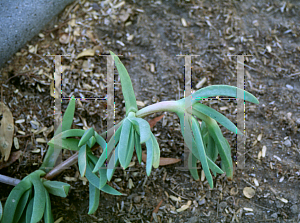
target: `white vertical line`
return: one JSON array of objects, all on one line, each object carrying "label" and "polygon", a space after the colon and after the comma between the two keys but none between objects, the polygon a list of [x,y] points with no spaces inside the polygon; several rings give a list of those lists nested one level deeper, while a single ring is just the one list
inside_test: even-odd
[{"label": "white vertical line", "polygon": [[[106,97],[107,103],[107,133],[110,128],[114,127],[114,60],[113,56],[109,55],[107,57],[107,99]],[[110,159],[116,160],[115,159],[115,151],[114,151],[111,156]],[[108,167],[106,168],[110,169],[114,169],[114,163],[113,163]],[[114,141],[115,131],[115,130],[114,129],[113,139]],[[108,139],[108,135],[107,134],[106,139]],[[106,150],[105,152],[107,153],[107,147]]]},{"label": "white vertical line", "polygon": [[[191,115],[187,112],[187,109],[191,108],[192,105],[191,100],[191,56],[187,55],[186,57],[185,55],[185,88],[184,92],[185,102],[184,123],[184,140],[185,142],[189,140],[190,140],[191,132],[186,132],[186,130],[185,126],[189,125],[189,119]],[[189,150],[186,144],[184,146],[184,166],[187,170],[188,168],[188,159],[190,151]]]},{"label": "white vertical line", "polygon": [[[58,125],[62,125],[62,121],[61,102],[61,82],[62,84],[61,75],[61,55],[55,55],[55,71],[54,75],[55,89],[54,95],[55,93],[55,99],[54,118],[54,124],[55,132],[60,126]],[[55,150],[62,149],[62,140],[61,138],[57,139],[58,143],[59,144],[55,144],[54,147]],[[63,153],[60,152],[55,165],[56,165],[60,164],[62,159],[61,155]]]},{"label": "white vertical line", "polygon": [[[185,102],[184,121],[184,130],[183,128],[184,141],[187,142],[187,141],[192,142],[192,132],[186,133],[185,130],[186,132],[185,126],[189,125],[188,121],[191,116],[191,114],[187,112],[187,109],[192,109],[192,105],[191,88],[191,57],[194,56],[200,56],[198,55],[176,55],[179,56],[184,56],[185,58],[185,88],[184,92]],[[184,167],[175,167],[178,169],[183,169],[188,170],[190,165],[189,166],[188,159],[190,151],[185,143],[184,148]]]},{"label": "white vertical line", "polygon": [[[244,96],[244,92],[239,89],[244,89],[244,55],[238,55],[237,58],[237,88],[238,86],[237,93],[237,128],[241,130],[245,129],[245,122],[244,117],[245,119],[245,113],[244,111],[245,107]],[[237,135],[237,166],[240,170],[245,168],[245,135]],[[244,99],[239,99],[242,98]]]}]

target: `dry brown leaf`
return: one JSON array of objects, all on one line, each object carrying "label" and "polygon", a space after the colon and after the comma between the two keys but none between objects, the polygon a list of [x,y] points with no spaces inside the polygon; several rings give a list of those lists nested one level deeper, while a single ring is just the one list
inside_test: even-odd
[{"label": "dry brown leaf", "polygon": [[[162,199],[153,211],[153,213],[157,213],[159,211],[159,207],[160,207],[163,201],[163,199]],[[151,217],[151,221],[150,219],[151,223],[153,219],[153,214]]]},{"label": "dry brown leaf", "polygon": [[139,101],[137,100],[136,102],[138,106],[144,107],[145,105],[145,103],[141,101]]},{"label": "dry brown leaf", "polygon": [[122,22],[126,22],[130,16],[130,14],[131,10],[126,10],[128,11],[122,10],[121,11],[119,17],[119,18]]},{"label": "dry brown leaf", "polygon": [[245,187],[243,190],[243,192],[244,196],[250,199],[250,198],[254,197],[255,194],[255,190],[253,188],[249,187]]},{"label": "dry brown leaf", "polygon": [[1,162],[4,158],[4,161],[7,161],[9,158],[13,141],[14,127],[14,123],[12,114],[8,107],[4,104],[5,103],[0,102],[0,151],[2,155]]},{"label": "dry brown leaf", "polygon": [[20,156],[22,153],[22,151],[18,150],[20,151],[13,152],[10,157],[8,161],[6,162],[0,163],[0,169],[4,168],[9,166],[17,160],[18,160]]},{"label": "dry brown leaf", "polygon": [[238,193],[238,188],[231,188],[230,193],[231,196],[239,194]]},{"label": "dry brown leaf", "polygon": [[190,201],[192,200],[189,200],[186,205],[182,205],[181,208],[180,208],[175,211],[180,212],[181,212],[186,210],[190,207],[192,202]]},{"label": "dry brown leaf", "polygon": [[72,37],[70,36],[68,35],[70,34],[64,33],[60,35],[59,42],[63,44],[67,44],[71,42],[72,41]]},{"label": "dry brown leaf", "polygon": [[[161,157],[160,159],[159,166],[163,166],[170,165],[177,163],[181,161],[181,159],[171,158],[165,158]],[[143,152],[142,154],[142,158],[143,162],[146,162],[147,159],[147,155]]]},{"label": "dry brown leaf", "polygon": [[156,117],[148,121],[148,122],[150,126],[151,129],[154,125],[155,126],[156,123],[161,120],[164,116],[164,113],[163,115]]},{"label": "dry brown leaf", "polygon": [[95,50],[93,49],[89,49],[85,50],[83,52],[79,53],[77,57],[76,58],[76,59],[87,56],[94,56],[95,54]]}]

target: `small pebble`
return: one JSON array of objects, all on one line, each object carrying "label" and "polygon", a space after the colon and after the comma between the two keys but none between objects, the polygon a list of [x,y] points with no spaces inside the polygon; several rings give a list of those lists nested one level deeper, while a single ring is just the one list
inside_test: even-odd
[{"label": "small pebble", "polygon": [[202,205],[206,203],[205,197],[204,199],[203,199],[197,203],[200,205]]},{"label": "small pebble", "polygon": [[134,199],[134,203],[140,203],[141,199],[141,196],[135,196]]},{"label": "small pebble", "polygon": [[289,140],[285,140],[283,144],[287,147],[291,147],[291,141]]},{"label": "small pebble", "polygon": [[277,219],[278,215],[277,213],[274,213],[270,216],[273,218]]}]

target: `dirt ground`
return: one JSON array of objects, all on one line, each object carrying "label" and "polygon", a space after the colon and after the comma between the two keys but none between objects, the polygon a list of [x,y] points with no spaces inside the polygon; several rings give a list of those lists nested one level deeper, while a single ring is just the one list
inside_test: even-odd
[{"label": "dirt ground", "polygon": [[[216,84],[237,85],[236,57],[231,55],[248,55],[245,60],[245,89],[255,95],[260,101],[259,106],[245,102],[246,166],[244,170],[235,169],[233,181],[228,181],[223,174],[214,178],[214,189],[210,189],[206,181],[194,181],[188,171],[175,168],[183,166],[183,162],[153,169],[150,177],[146,177],[144,164],[140,165],[134,157],[135,165],[125,170],[117,170],[110,185],[127,196],[114,196],[102,193],[99,207],[95,214],[88,216],[88,186],[86,180],[79,177],[77,164],[64,172],[55,179],[72,184],[67,199],[51,196],[54,219],[63,222],[151,222],[203,222],[300,222],[300,83],[300,38],[300,1],[259,1],[211,0],[129,1],[107,0],[103,1],[85,1],[69,6],[55,22],[57,26],[46,29],[10,60],[0,73],[3,89],[3,102],[11,109],[15,122],[15,135],[18,139],[22,153],[19,159],[8,167],[1,169],[1,174],[20,179],[38,168],[48,146],[36,138],[51,139],[53,132],[47,134],[43,131],[37,135],[33,134],[34,130],[51,127],[53,123],[53,111],[54,101],[49,92],[54,70],[54,58],[46,55],[70,55],[62,57],[63,73],[62,96],[106,97],[106,58],[96,54],[108,54],[109,50],[122,55],[121,59],[131,76],[137,100],[146,106],[159,101],[178,100],[184,96],[184,59],[176,55],[201,55],[192,59],[192,78],[193,90],[197,90],[196,85],[206,77],[203,87]],[[160,145],[162,157],[184,158],[184,144],[179,128],[179,120],[175,114],[165,113],[164,118],[152,129]],[[76,104],[74,128],[93,127],[99,132],[105,131],[105,102],[101,100],[94,101],[88,100]],[[235,123],[236,117],[236,101],[219,100],[204,102],[222,113]],[[116,108],[116,122],[125,116],[120,83],[116,74],[115,96]],[[3,205],[13,187],[0,183],[0,197]],[[236,147],[236,136],[221,128],[231,146],[234,158]],[[255,189],[255,196],[247,199],[242,192],[246,186]],[[87,49],[94,49],[95,55],[77,58],[78,54]],[[175,211],[190,201],[190,207],[182,212]],[[62,159],[68,158],[72,152],[65,151]],[[266,147],[266,156],[261,158],[261,150]],[[162,114],[158,113],[146,118],[150,119]],[[63,101],[63,112],[68,102]],[[131,180],[134,186],[129,190]],[[158,212],[151,214],[159,206]],[[13,145],[12,152],[17,151]]]}]

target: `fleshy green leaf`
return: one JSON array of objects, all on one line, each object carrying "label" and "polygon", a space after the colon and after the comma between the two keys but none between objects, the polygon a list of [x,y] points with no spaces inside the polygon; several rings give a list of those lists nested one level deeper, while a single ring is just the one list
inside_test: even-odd
[{"label": "fleshy green leaf", "polygon": [[160,150],[159,145],[155,137],[151,131],[152,144],[153,142],[152,146],[153,144],[153,166],[154,168],[158,168],[159,167],[160,159]]},{"label": "fleshy green leaf", "polygon": [[219,127],[216,123],[214,126],[209,127],[209,131],[214,133],[211,133],[212,137],[213,137],[218,149],[218,151],[221,157],[222,163],[223,165],[224,163],[224,168],[223,170],[225,171],[228,178],[232,179],[233,175],[233,167],[231,155],[231,151],[226,141],[227,141],[223,136],[221,131]]},{"label": "fleshy green leaf", "polygon": [[92,172],[93,165],[89,162],[89,164],[87,166],[86,171],[86,175],[85,175],[88,180],[90,184],[92,184],[97,188],[99,189],[99,184],[100,186],[99,179],[100,181],[99,177],[98,177],[93,173]]},{"label": "fleshy green leaf", "polygon": [[27,204],[28,203],[29,203],[30,196],[32,192],[32,188],[31,188],[25,192],[22,196],[18,203],[14,216],[14,222],[19,222],[20,219],[24,211]]},{"label": "fleshy green leaf", "polygon": [[78,137],[76,136],[82,137],[84,135],[85,131],[86,130],[80,129],[68,129],[70,130],[66,130],[58,134],[50,140],[53,141],[57,139],[64,139],[68,137]]},{"label": "fleshy green leaf", "polygon": [[125,169],[129,166],[130,162],[132,159],[134,148],[134,133],[135,131],[133,125],[131,127],[129,139],[128,144],[127,153],[125,163],[124,169]]},{"label": "fleshy green leaf", "polygon": [[200,129],[201,131],[202,136],[204,139],[205,134],[208,133],[207,127],[204,121],[203,122],[202,120]]},{"label": "fleshy green leaf", "polygon": [[99,205],[100,194],[100,190],[92,184],[89,184],[89,210],[88,214],[93,214],[97,209]]},{"label": "fleshy green leaf", "polygon": [[117,130],[114,137],[113,135],[107,145],[107,148],[103,148],[103,152],[97,162],[94,169],[93,168],[93,173],[97,172],[101,167],[104,163],[107,158],[108,160],[108,158],[113,150],[115,146],[119,141],[122,128],[122,124]]},{"label": "fleshy green leaf", "polygon": [[[41,181],[40,177],[40,173],[37,171],[36,171],[30,175],[30,180],[32,183],[34,187],[33,207],[32,212],[31,219],[30,223],[35,223],[41,220],[43,216],[45,208],[46,202],[45,189],[43,184]],[[27,211],[26,213],[26,219],[27,217]]]},{"label": "fleshy green leaf", "polygon": [[218,156],[218,151],[217,146],[216,146],[213,138],[208,134],[208,142],[206,150],[206,152],[208,156],[209,157],[211,158],[213,162],[215,162]]},{"label": "fleshy green leaf", "polygon": [[[107,183],[107,170],[105,166],[106,165],[102,165],[102,168],[98,171],[100,176],[99,178],[95,175],[99,181],[99,186],[98,184],[97,188],[100,189]],[[90,174],[88,175],[95,174],[90,170],[94,169],[95,165],[97,162],[97,157],[90,153],[87,153],[89,158],[90,158],[91,162],[88,163],[90,164],[89,169],[87,166],[87,171],[86,175]],[[97,182],[96,180],[95,182]]]},{"label": "fleshy green leaf", "polygon": [[57,181],[53,181],[47,180],[49,181],[44,181],[43,183],[47,191],[52,194],[56,196],[65,197],[67,197],[70,186],[69,184],[62,182]]},{"label": "fleshy green leaf", "polygon": [[51,203],[49,194],[47,190],[45,190],[46,203],[45,207],[44,216],[44,223],[53,223],[54,221],[51,209]]},{"label": "fleshy green leaf", "polygon": [[126,166],[126,158],[128,153],[128,149],[129,139],[132,123],[127,118],[123,121],[121,134],[120,136],[118,153],[120,164],[125,170]]},{"label": "fleshy green leaf", "polygon": [[78,145],[79,141],[78,139],[70,138],[66,138],[68,139],[63,139],[61,140],[61,144],[57,141],[52,141],[52,140],[48,142],[48,145],[54,147],[55,145],[60,146],[63,148],[61,149],[66,149],[76,151],[80,150],[79,149]]},{"label": "fleshy green leaf", "polygon": [[109,194],[116,195],[122,195],[122,193],[121,193],[110,186],[106,184],[102,189],[101,187],[101,191],[102,191]]},{"label": "fleshy green leaf", "polygon": [[[201,131],[202,139],[203,139],[203,143],[206,149],[207,149],[209,137],[209,134],[208,133],[202,134],[202,133]],[[206,151],[207,153],[207,150]]]},{"label": "fleshy green leaf", "polygon": [[88,153],[87,151],[87,154],[88,158],[92,165],[94,167],[98,160],[98,159],[95,155],[94,156],[90,150]]},{"label": "fleshy green leaf", "polygon": [[[198,100],[200,100],[204,98],[218,96],[226,96],[233,97],[237,98],[237,92],[237,87],[225,85],[212,85],[207,87],[199,89],[199,90],[192,94],[192,104],[193,104]],[[257,104],[259,104],[259,102],[255,96],[250,93],[239,88],[239,90],[243,92],[243,97],[238,97],[239,98]]]},{"label": "fleshy green leaf", "polygon": [[[76,100],[73,96],[69,103],[65,113],[63,117],[62,123],[56,130],[54,134],[54,137],[63,131],[64,131],[71,128],[74,115],[75,107],[75,100]],[[53,147],[55,146],[49,145],[49,147],[42,164],[40,168],[42,170],[47,172],[51,170],[52,166],[53,168],[55,164],[59,155],[60,155],[61,149],[60,147],[56,148]]]},{"label": "fleshy green leaf", "polygon": [[147,154],[146,165],[146,170],[147,176],[150,176],[153,163],[153,142],[152,138],[153,137],[149,138],[150,139],[146,141]]},{"label": "fleshy green leaf", "polygon": [[[184,140],[190,150],[192,151],[193,145],[193,141],[192,132],[189,124],[188,123],[189,117],[191,116],[190,114],[186,112],[186,114],[178,112],[177,114],[180,120],[181,130],[182,135],[184,138]],[[196,157],[200,159],[201,158],[194,154]],[[186,134],[186,138],[185,136]]]},{"label": "fleshy green leaf", "polygon": [[207,155],[207,159],[209,167],[212,171],[213,173],[217,173],[222,174],[224,173],[222,169],[220,169]]},{"label": "fleshy green leaf", "polygon": [[216,145],[218,149],[218,151],[221,157],[222,162],[224,166],[224,169],[228,178],[232,179],[233,175],[233,169],[231,155],[231,151],[226,139],[224,138],[220,129],[216,121],[205,115],[195,110],[193,110],[193,114],[204,121],[205,121],[206,125],[207,125],[209,134],[213,138]]},{"label": "fleshy green leaf", "polygon": [[99,187],[97,188],[101,189],[107,182],[107,170],[105,166],[103,164],[102,168],[103,166],[103,169],[100,169],[99,172],[100,179],[99,183]]},{"label": "fleshy green leaf", "polygon": [[[26,223],[30,223],[32,222],[31,218],[32,220],[33,208],[34,202],[34,198],[32,198],[29,202],[27,206],[26,213]],[[36,222],[38,222],[37,220]]]},{"label": "fleshy green leaf", "polygon": [[[187,134],[187,137],[183,139],[186,139],[184,140],[187,146],[197,159],[200,160],[200,155],[199,155],[195,141],[193,138],[192,132],[190,126],[190,125],[188,122],[189,117],[191,117],[192,116],[188,113],[187,112],[185,117],[184,114],[185,113],[177,113],[180,119],[181,131],[184,138],[184,134]],[[186,118],[186,125],[184,125],[184,118]]]},{"label": "fleshy green leaf", "polygon": [[18,204],[19,203],[22,196],[27,190],[31,189],[32,185],[32,184],[28,176],[27,176],[18,184],[13,188],[8,197],[5,204],[2,218],[2,222],[8,223],[12,223],[13,221],[14,215],[15,215]]},{"label": "fleshy green leaf", "polygon": [[141,147],[139,134],[135,131],[135,138],[134,136],[135,140],[135,144],[136,154],[139,162],[141,165],[142,155],[142,151]]},{"label": "fleshy green leaf", "polygon": [[120,77],[122,88],[122,92],[124,97],[126,110],[126,114],[127,116],[129,112],[137,112],[138,110],[135,96],[132,85],[130,77],[125,67],[120,60],[117,55],[115,55],[111,50],[110,53],[113,58]]},{"label": "fleshy green leaf", "polygon": [[192,176],[195,180],[198,180],[199,178],[197,167],[197,158],[193,155],[192,151],[191,153],[190,151],[188,160],[189,170]]},{"label": "fleshy green leaf", "polygon": [[129,119],[138,130],[138,132],[140,136],[140,142],[141,144],[144,143],[150,138],[151,132],[150,126],[148,122],[141,118],[131,117]]},{"label": "fleshy green leaf", "polygon": [[86,144],[89,139],[94,135],[94,129],[92,128],[88,128],[90,129],[86,130],[84,134],[81,138],[79,142],[78,147],[80,147],[84,144]]},{"label": "fleshy green leaf", "polygon": [[79,151],[78,157],[78,161],[79,171],[81,175],[81,177],[84,177],[86,172],[87,160],[87,149],[85,144],[82,146],[81,147]]},{"label": "fleshy green leaf", "polygon": [[214,119],[226,128],[232,132],[237,133],[235,134],[243,135],[237,127],[226,117],[220,113],[213,109],[205,105],[200,103],[197,103],[192,106],[192,109],[194,109]]},{"label": "fleshy green leaf", "polygon": [[200,158],[201,163],[203,170],[211,188],[213,188],[213,181],[212,176],[209,170],[209,167],[207,162],[206,155],[204,147],[202,140],[202,137],[200,131],[200,127],[198,121],[193,117],[191,117],[192,124],[192,128],[195,140]]},{"label": "fleshy green leaf", "polygon": [[74,114],[75,110],[75,104],[76,100],[74,96],[71,97],[73,98],[71,98],[68,106],[64,114],[62,122],[62,131],[64,131],[70,129],[72,125],[73,121]]},{"label": "fleshy green leaf", "polygon": [[91,148],[95,145],[96,141],[95,137],[93,136],[88,140],[87,144],[89,148]]},{"label": "fleshy green leaf", "polygon": [[106,146],[106,142],[95,130],[94,135],[94,136],[97,142],[101,147],[103,150],[104,151],[105,150],[107,145]]},{"label": "fleshy green leaf", "polygon": [[[114,153],[111,157],[108,163],[107,168],[107,177],[108,181],[110,181],[114,173],[116,168],[119,163],[119,157],[118,155],[119,143],[115,149]],[[111,168],[112,167],[114,168]]]},{"label": "fleshy green leaf", "polygon": [[[196,145],[195,141],[191,135],[189,133],[188,136],[189,136],[187,141],[185,141],[188,147],[191,151],[195,158],[201,161],[200,155]],[[185,128],[185,133],[191,132],[190,125],[186,124],[185,126],[184,123],[184,113],[177,112],[178,117],[179,115],[180,120],[181,128],[183,136],[184,136],[183,131]],[[206,155],[207,162],[209,167],[213,172],[222,173],[224,172],[207,156]],[[207,131],[204,128],[206,128],[204,125],[203,127],[203,131]],[[188,118],[188,113],[186,117]],[[202,115],[204,116],[202,117],[208,117],[206,116]],[[204,123],[203,121],[202,124]],[[196,176],[195,174],[194,176]]]}]

